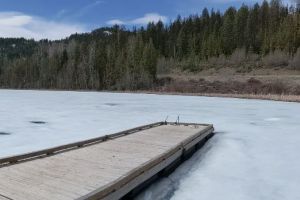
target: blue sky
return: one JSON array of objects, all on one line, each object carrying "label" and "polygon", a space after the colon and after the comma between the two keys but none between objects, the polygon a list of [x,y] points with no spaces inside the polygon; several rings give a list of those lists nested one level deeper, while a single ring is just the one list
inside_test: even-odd
[{"label": "blue sky", "polygon": [[253,0],[165,0],[1,0],[0,7],[0,37],[22,37],[38,39],[46,38],[51,39],[58,39],[66,37],[72,33],[79,32],[88,32],[95,28],[103,26],[108,26],[115,23],[122,24],[126,26],[140,26],[152,21],[156,21],[160,20],[167,22],[174,19],[179,14],[183,16],[196,13],[200,13],[204,7],[211,8],[222,11],[229,6],[234,6],[239,7],[243,2],[250,5],[257,1]]}]

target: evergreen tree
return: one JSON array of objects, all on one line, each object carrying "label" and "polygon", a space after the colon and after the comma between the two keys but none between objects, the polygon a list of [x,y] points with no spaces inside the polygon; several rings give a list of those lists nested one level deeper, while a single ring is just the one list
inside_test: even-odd
[{"label": "evergreen tree", "polygon": [[236,42],[234,36],[234,23],[236,11],[235,8],[231,7],[225,12],[224,19],[224,23],[222,29],[222,35],[223,53],[226,55],[230,55],[236,47]]},{"label": "evergreen tree", "polygon": [[240,48],[244,47],[246,38],[246,31],[247,23],[249,12],[248,8],[246,5],[242,5],[242,6],[238,11],[235,18],[234,29],[234,38],[236,42],[237,47]]},{"label": "evergreen tree", "polygon": [[71,35],[68,39],[56,41],[43,40],[39,41],[9,38],[0,38],[0,87],[27,88],[90,89],[137,89],[141,86],[150,88],[157,78],[156,66],[158,58],[166,63],[172,59],[172,67],[181,67],[185,70],[201,70],[199,63],[207,62],[210,58],[226,55],[230,58],[245,47],[247,53],[256,53],[260,58],[279,50],[290,57],[295,55],[300,46],[300,12],[294,6],[288,7],[284,6],[280,0],[264,1],[260,4],[256,4],[250,7],[243,5],[237,10],[233,7],[228,8],[223,14],[219,11],[204,9],[200,15],[192,15],[185,18],[179,16],[172,22],[165,24],[161,21],[149,23],[146,27],[128,29],[122,26],[103,27],[88,33]]}]

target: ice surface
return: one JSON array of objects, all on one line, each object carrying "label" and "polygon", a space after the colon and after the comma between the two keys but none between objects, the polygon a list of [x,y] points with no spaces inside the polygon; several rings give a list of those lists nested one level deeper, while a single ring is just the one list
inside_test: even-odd
[{"label": "ice surface", "polygon": [[[0,134],[0,157],[32,151],[99,136],[145,124],[164,120],[168,115],[170,120],[175,121],[179,114],[181,121],[192,122],[213,123],[216,129],[216,135],[199,151],[189,160],[182,165],[170,176],[154,184],[136,199],[208,200],[246,200],[250,199],[295,200],[300,199],[300,104],[257,100],[246,100],[222,98],[128,94],[85,92],[61,92],[0,90],[0,132],[10,134]],[[46,123],[30,123],[34,121]]]}]

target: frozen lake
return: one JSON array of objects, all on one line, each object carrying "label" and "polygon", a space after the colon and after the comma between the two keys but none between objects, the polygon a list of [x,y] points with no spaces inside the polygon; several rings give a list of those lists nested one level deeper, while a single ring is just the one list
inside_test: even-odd
[{"label": "frozen lake", "polygon": [[154,184],[136,199],[170,199],[179,200],[184,199],[209,200],[248,200],[252,199],[293,200],[300,199],[300,104],[257,100],[245,100],[224,98],[152,95],[140,94],[128,94],[85,92],[14,91],[10,90],[0,90],[0,157],[8,156],[46,148],[112,133],[137,126],[158,121],[164,121],[168,115],[168,121],[175,121],[180,114],[180,121],[206,123],[213,123],[216,129],[216,134],[205,146],[171,175]]}]

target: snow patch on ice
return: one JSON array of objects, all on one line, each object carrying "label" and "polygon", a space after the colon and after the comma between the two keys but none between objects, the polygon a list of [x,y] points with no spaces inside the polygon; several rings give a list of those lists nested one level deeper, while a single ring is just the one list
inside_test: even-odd
[{"label": "snow patch on ice", "polygon": [[270,122],[280,121],[282,119],[274,117],[273,117],[271,118],[267,118],[263,120],[268,121],[272,121]]}]

